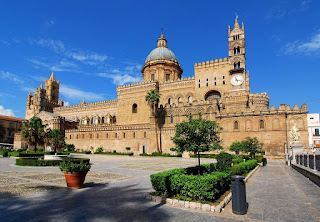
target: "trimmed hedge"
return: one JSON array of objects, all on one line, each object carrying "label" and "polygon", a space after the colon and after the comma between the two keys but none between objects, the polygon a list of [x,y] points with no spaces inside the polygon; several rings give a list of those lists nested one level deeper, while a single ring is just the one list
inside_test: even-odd
[{"label": "trimmed hedge", "polygon": [[154,152],[151,154],[143,153],[139,155],[142,156],[154,156],[169,157],[182,157],[182,155],[183,154],[179,153],[176,155],[172,155],[168,153]]},{"label": "trimmed hedge", "polygon": [[[32,157],[34,158],[22,158],[16,159],[16,165],[23,166],[59,166],[60,164],[63,160],[47,160],[39,159],[36,157]],[[89,163],[90,161],[90,159],[84,158],[67,158],[66,161],[77,164],[81,162],[82,161],[85,163]]]},{"label": "trimmed hedge", "polygon": [[172,170],[150,175],[152,186],[156,191],[158,195],[163,195],[169,197],[177,197],[183,199],[198,201],[209,201],[213,202],[219,199],[221,195],[230,189],[231,183],[231,175],[242,175],[248,172],[253,169],[257,166],[257,160],[249,160],[249,161],[240,163],[233,166],[222,172],[216,171],[210,173],[210,164],[201,165],[201,169],[203,173],[202,177],[197,176],[198,167],[192,167]]}]

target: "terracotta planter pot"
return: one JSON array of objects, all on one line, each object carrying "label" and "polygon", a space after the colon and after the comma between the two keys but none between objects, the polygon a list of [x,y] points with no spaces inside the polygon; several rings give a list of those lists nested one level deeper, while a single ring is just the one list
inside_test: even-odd
[{"label": "terracotta planter pot", "polygon": [[75,172],[69,173],[71,172],[65,172],[64,170],[65,179],[66,177],[67,186],[71,188],[78,189],[82,188],[84,183],[84,182],[87,172]]}]

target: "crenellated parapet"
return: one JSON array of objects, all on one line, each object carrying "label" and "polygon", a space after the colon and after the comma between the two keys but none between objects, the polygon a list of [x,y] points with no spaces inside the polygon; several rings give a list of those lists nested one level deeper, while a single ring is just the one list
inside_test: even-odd
[{"label": "crenellated parapet", "polygon": [[206,69],[210,67],[214,67],[228,64],[228,60],[225,56],[222,60],[222,58],[209,61],[204,61],[201,63],[202,62],[196,63],[195,62],[194,68],[195,66],[195,70],[204,69]]},{"label": "crenellated parapet", "polygon": [[54,113],[60,113],[66,111],[76,111],[80,110],[82,111],[90,109],[101,108],[116,108],[118,100],[116,99],[113,100],[108,100],[96,102],[89,103],[83,102],[77,105],[76,105],[57,107],[53,109]]},{"label": "crenellated parapet", "polygon": [[175,89],[180,88],[180,89],[188,87],[194,87],[195,76],[191,77],[188,77],[182,78],[178,80],[170,80],[162,82],[159,83],[159,87],[160,91],[162,90],[171,89]]},{"label": "crenellated parapet", "polygon": [[117,87],[117,93],[122,92],[130,90],[140,90],[140,89],[144,90],[148,90],[150,88],[155,88],[158,83],[154,81],[151,81],[147,82],[141,82],[129,84],[118,86]]}]

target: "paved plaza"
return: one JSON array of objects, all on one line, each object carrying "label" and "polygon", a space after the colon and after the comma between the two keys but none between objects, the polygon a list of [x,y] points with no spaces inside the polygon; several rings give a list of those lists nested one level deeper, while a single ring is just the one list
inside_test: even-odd
[{"label": "paved plaza", "polygon": [[[283,161],[269,161],[267,166],[259,168],[247,184],[247,201],[249,205],[248,214],[241,216],[232,214],[231,202],[222,213],[210,213],[160,204],[143,199],[141,195],[152,191],[150,180],[150,174],[169,169],[197,165],[197,159],[150,157],[137,157],[102,155],[79,155],[79,157],[89,157],[93,163],[91,171],[87,175],[85,183],[86,187],[79,190],[67,189],[63,173],[56,167],[26,167],[14,166],[15,158],[0,158],[0,221],[142,221],[271,221],[320,221],[320,188],[299,173],[285,165]],[[201,159],[202,163],[211,163],[213,159]]]}]

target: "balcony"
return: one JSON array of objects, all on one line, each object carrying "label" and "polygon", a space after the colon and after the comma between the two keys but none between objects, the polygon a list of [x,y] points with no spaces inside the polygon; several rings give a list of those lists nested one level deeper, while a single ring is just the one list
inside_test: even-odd
[{"label": "balcony", "polygon": [[230,70],[229,71],[230,74],[239,73],[243,73],[244,72],[244,68],[238,68]]}]

